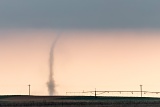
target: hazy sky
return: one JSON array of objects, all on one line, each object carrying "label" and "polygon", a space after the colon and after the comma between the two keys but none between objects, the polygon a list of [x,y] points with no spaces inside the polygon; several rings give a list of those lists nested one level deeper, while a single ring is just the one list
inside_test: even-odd
[{"label": "hazy sky", "polygon": [[38,95],[48,95],[47,86],[49,71],[49,51],[56,35],[60,32],[61,36],[55,48],[54,54],[55,58],[54,63],[54,77],[56,84],[56,90],[58,95],[64,95],[68,91],[85,91],[97,89],[98,90],[140,90],[139,84],[144,84],[143,89],[149,91],[160,91],[160,84],[158,84],[159,79],[160,63],[160,30],[160,1],[158,0],[0,0],[0,88],[0,94],[28,94],[28,84],[31,84],[31,94]]}]

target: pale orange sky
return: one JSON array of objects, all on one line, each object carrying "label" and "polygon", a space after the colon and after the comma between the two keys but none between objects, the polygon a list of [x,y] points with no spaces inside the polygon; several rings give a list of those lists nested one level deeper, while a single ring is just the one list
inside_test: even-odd
[{"label": "pale orange sky", "polygon": [[[54,64],[54,76],[56,84],[56,90],[58,95],[64,95],[68,91],[74,91],[93,90],[97,87],[97,90],[139,90],[139,86],[140,84],[144,85],[144,90],[149,91],[160,91],[159,77],[160,65],[160,41],[160,32],[156,31],[66,31],[61,33],[61,37],[57,43],[54,56],[55,57]],[[36,95],[48,95],[47,85],[46,84],[48,80],[49,70],[49,53],[52,41],[57,34],[57,32],[49,30],[38,30],[18,31],[13,31],[0,33],[1,35],[5,35],[5,37],[0,37],[0,87],[0,94],[28,94],[28,84],[31,84],[31,94]]]}]

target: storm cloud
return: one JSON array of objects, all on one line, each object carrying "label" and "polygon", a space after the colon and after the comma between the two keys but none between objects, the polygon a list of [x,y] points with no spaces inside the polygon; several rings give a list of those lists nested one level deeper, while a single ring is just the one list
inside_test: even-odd
[{"label": "storm cloud", "polygon": [[0,27],[1,29],[16,28],[37,28],[58,29],[159,29],[160,27],[160,1],[158,0],[1,0],[0,3]]}]

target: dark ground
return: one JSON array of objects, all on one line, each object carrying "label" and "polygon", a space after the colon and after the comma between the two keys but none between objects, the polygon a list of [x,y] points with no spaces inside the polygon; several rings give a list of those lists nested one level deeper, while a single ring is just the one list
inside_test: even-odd
[{"label": "dark ground", "polygon": [[0,107],[160,107],[160,98],[156,98],[140,97],[96,97],[96,98],[92,96],[25,96],[15,95],[13,96],[0,96]]}]

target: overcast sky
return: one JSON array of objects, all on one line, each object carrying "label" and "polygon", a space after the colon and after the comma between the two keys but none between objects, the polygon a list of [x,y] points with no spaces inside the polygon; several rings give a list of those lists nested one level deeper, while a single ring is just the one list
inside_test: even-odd
[{"label": "overcast sky", "polygon": [[159,29],[160,27],[160,0],[1,0],[0,3],[0,28],[2,29],[15,28],[13,29],[20,28],[24,29],[29,28],[34,28],[57,29],[61,28],[66,29],[118,29]]}]

